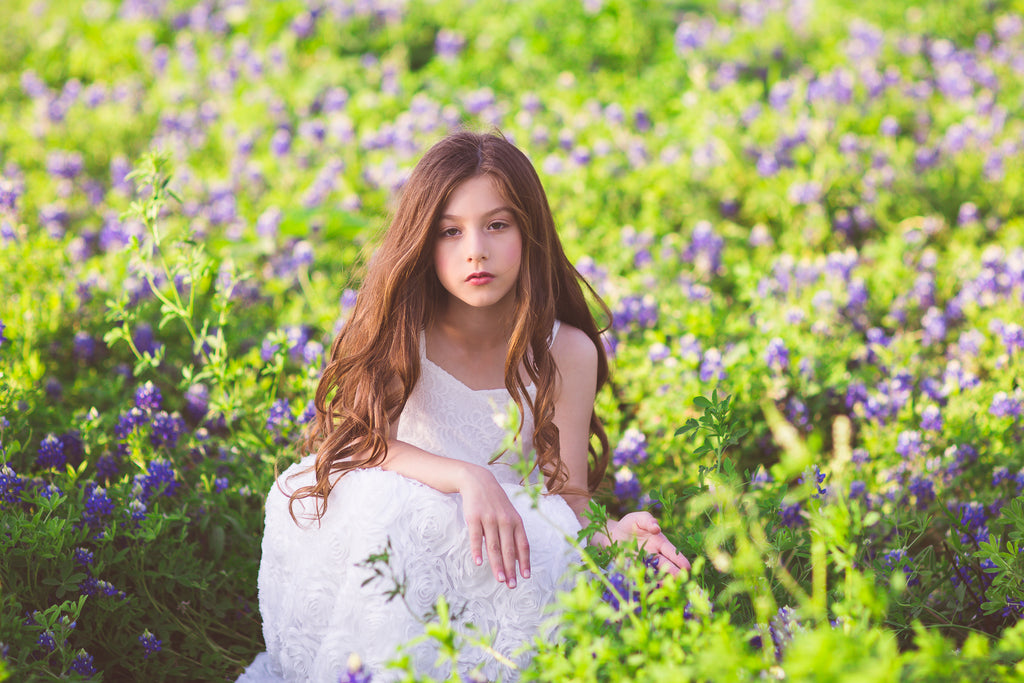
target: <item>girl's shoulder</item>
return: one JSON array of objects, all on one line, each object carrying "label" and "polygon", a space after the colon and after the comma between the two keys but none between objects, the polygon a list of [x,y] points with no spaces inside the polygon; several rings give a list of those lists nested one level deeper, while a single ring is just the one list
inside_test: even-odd
[{"label": "girl's shoulder", "polygon": [[556,365],[561,373],[578,371],[593,368],[596,373],[597,358],[598,354],[595,344],[585,332],[571,325],[564,323],[560,323],[550,347],[551,353]]}]

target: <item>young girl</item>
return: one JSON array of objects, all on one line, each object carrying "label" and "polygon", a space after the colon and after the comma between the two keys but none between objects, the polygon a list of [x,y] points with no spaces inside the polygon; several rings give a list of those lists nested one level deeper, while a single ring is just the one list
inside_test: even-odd
[{"label": "young girl", "polygon": [[[351,318],[335,340],[315,397],[317,413],[304,442],[309,455],[283,473],[268,495],[258,586],[266,649],[243,674],[240,681],[337,681],[354,652],[379,681],[390,680],[386,663],[423,631],[422,621],[443,594],[460,624],[469,624],[500,655],[522,665],[530,659],[522,646],[538,633],[547,606],[571,578],[572,550],[565,537],[575,537],[590,496],[602,480],[607,462],[607,440],[593,409],[595,394],[607,379],[607,363],[598,329],[584,296],[586,286],[563,252],[542,186],[528,158],[501,136],[458,132],[427,151],[403,189],[395,215],[370,263]],[[634,539],[672,573],[688,566],[648,513],[632,513],[610,527],[613,540]],[[463,676],[476,667],[488,679],[515,679],[515,671],[482,647],[465,647],[457,664]],[[403,649],[418,672],[444,679],[450,675],[430,641],[424,639]],[[534,505],[514,465],[521,452],[531,457],[533,481],[543,480],[547,493]],[[366,558],[384,552],[394,579],[404,584],[404,597],[389,596],[390,578],[378,579]],[[511,403],[518,408],[519,424],[501,424]],[[502,453],[507,428],[515,434],[517,447]]]}]

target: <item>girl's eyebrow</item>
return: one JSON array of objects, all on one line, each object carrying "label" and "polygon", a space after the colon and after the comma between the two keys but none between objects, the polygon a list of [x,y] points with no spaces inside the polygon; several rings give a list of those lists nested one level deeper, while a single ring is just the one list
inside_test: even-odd
[{"label": "girl's eyebrow", "polygon": [[[482,215],[486,218],[502,212],[508,212],[514,214],[513,210],[507,206],[502,206],[491,210]],[[461,220],[461,217],[450,214],[445,214],[441,216],[441,220]]]}]

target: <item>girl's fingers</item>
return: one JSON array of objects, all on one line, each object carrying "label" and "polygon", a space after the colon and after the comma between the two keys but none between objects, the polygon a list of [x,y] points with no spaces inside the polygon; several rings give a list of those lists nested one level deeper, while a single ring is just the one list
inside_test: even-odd
[{"label": "girl's fingers", "polygon": [[517,528],[515,523],[505,523],[500,527],[502,559],[504,566],[505,579],[498,579],[505,582],[509,588],[514,588],[516,584],[516,565],[517,553],[516,534]]},{"label": "girl's fingers", "polygon": [[508,576],[505,571],[504,560],[502,553],[502,544],[499,531],[496,524],[484,532],[488,557],[491,568],[496,580],[500,582],[506,582]]},{"label": "girl's fingers", "polygon": [[516,537],[518,558],[519,562],[520,572],[523,578],[529,578],[531,573],[530,556],[530,552],[529,543],[524,528],[520,528],[517,533]]},{"label": "girl's fingers", "polygon": [[471,551],[471,555],[475,565],[480,566],[482,563],[482,554],[483,532],[480,524],[469,524],[468,527]]}]

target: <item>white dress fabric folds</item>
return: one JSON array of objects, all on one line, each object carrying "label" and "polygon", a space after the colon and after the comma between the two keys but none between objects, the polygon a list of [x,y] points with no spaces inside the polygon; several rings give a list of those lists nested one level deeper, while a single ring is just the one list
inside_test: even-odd
[{"label": "white dress fabric folds", "polygon": [[[487,463],[500,449],[506,435],[500,423],[512,401],[506,389],[472,390],[427,358],[421,341],[421,376],[400,418],[398,438],[432,453],[487,466],[496,476],[523,519],[531,549],[531,579],[518,578],[515,590],[495,581],[486,557],[481,567],[473,564],[460,494],[443,494],[421,483],[379,468],[356,470],[341,478],[330,493],[326,514],[317,524],[312,497],[295,502],[296,525],[289,513],[289,492],[313,482],[312,455],[286,469],[268,495],[258,588],[266,649],[237,680],[244,682],[311,681],[337,683],[355,652],[377,681],[391,681],[399,675],[384,665],[402,653],[410,657],[416,672],[444,680],[451,674],[447,664],[437,664],[437,645],[426,638],[409,647],[406,643],[423,633],[422,617],[430,614],[439,595],[444,595],[462,630],[485,639],[493,649],[522,666],[530,660],[528,644],[541,628],[557,590],[569,587],[575,555],[566,537],[575,537],[580,524],[561,496],[540,496],[536,505],[508,461],[519,454],[509,450],[494,464]],[[463,676],[479,665],[487,680],[516,680],[515,672],[482,648],[471,646],[461,649],[458,667]],[[523,452],[532,454],[532,416],[526,416],[522,432]],[[388,567],[365,564],[369,556],[380,553],[390,544]],[[394,583],[389,576],[405,582],[404,598],[387,596]],[[374,566],[385,574],[367,583],[375,575]]]}]

